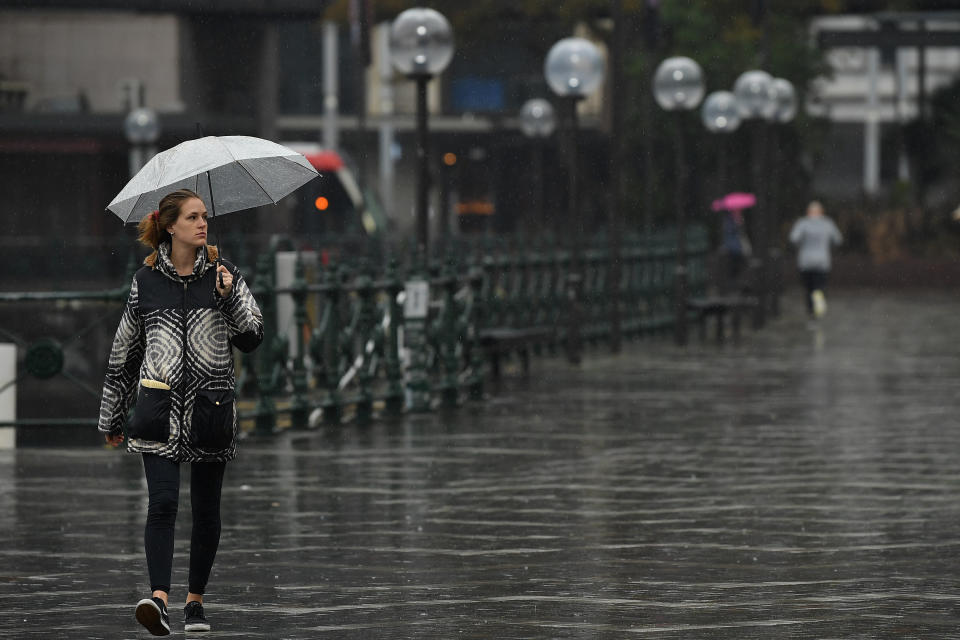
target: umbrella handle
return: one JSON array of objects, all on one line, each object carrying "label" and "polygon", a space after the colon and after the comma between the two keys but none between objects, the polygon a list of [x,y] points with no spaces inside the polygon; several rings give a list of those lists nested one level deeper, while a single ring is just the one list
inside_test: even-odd
[{"label": "umbrella handle", "polygon": [[[209,224],[211,232],[212,230],[212,222],[216,215],[214,196],[213,195],[212,183],[209,171],[205,171],[206,175],[212,213]],[[223,280],[222,273],[218,271],[221,264],[221,260],[218,252],[216,261],[217,275],[219,286],[221,289],[225,287]],[[197,126],[202,133],[202,129],[198,121]]]}]

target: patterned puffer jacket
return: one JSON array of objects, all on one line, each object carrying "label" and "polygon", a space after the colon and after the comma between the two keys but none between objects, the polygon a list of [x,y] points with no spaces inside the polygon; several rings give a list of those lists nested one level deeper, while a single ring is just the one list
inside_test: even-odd
[{"label": "patterned puffer jacket", "polygon": [[[208,259],[206,248],[199,248],[192,274],[180,277],[170,259],[170,244],[161,244],[155,267],[143,266],[134,275],[129,296],[113,342],[105,379],[99,418],[99,431],[115,435],[126,432],[127,448],[131,452],[156,454],[180,462],[232,460],[236,452],[237,416],[234,398],[235,378],[232,345],[247,353],[257,348],[263,337],[262,316],[250,290],[234,265],[221,261],[235,277],[230,295],[222,299],[215,289],[216,264]],[[137,401],[130,425],[126,425],[128,410]]]}]

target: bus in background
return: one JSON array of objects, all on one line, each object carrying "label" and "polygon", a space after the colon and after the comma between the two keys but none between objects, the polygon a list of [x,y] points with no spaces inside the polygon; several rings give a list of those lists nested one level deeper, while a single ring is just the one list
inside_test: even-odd
[{"label": "bus in background", "polygon": [[299,189],[291,198],[291,206],[293,210],[293,228],[297,231],[296,236],[308,245],[302,248],[317,248],[327,252],[343,245],[383,237],[387,227],[387,219],[375,196],[368,190],[361,190],[351,169],[341,154],[312,143],[282,142],[284,146],[303,154],[320,175]]}]

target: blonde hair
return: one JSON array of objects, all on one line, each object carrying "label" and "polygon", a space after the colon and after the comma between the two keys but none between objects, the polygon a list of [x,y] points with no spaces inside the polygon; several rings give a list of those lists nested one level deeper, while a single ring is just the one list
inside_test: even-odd
[{"label": "blonde hair", "polygon": [[[154,251],[144,259],[144,264],[155,268],[158,257],[158,247],[164,242],[172,242],[171,236],[166,229],[177,221],[181,212],[181,207],[184,202],[193,198],[202,200],[198,194],[188,189],[180,189],[166,195],[161,199],[158,209],[144,217],[138,224],[138,241]],[[218,256],[217,246],[207,245],[207,257],[211,262],[216,260]]]}]

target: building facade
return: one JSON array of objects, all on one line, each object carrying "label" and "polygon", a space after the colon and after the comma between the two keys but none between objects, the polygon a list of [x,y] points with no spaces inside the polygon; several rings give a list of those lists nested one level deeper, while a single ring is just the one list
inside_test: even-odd
[{"label": "building facade", "polygon": [[924,115],[931,95],[960,78],[960,12],[882,13],[859,16],[832,16],[812,20],[810,29],[813,42],[825,50],[830,73],[815,80],[807,95],[807,110],[810,115],[826,119],[831,126],[823,156],[814,173],[814,187],[818,193],[839,198],[876,197],[888,192],[897,182],[906,183],[916,178],[900,136],[904,126]]},{"label": "building facade", "polygon": [[[360,63],[347,29],[323,24],[324,2],[195,2],[164,0],[157,2],[39,1],[0,0],[0,168],[14,178],[5,193],[1,244],[20,256],[0,265],[4,273],[42,274],[45,257],[65,249],[82,251],[90,264],[79,272],[114,271],[126,263],[134,234],[103,209],[131,176],[131,147],[123,135],[123,121],[130,109],[143,104],[159,113],[161,132],[156,148],[163,149],[203,133],[256,135],[282,142],[315,143],[340,150],[353,166],[371,201],[386,214],[396,235],[406,235],[413,227],[416,166],[414,84],[395,74],[389,62],[387,22],[371,30],[371,62],[366,68]],[[551,139],[537,147],[520,134],[517,115],[526,98],[551,96],[542,75],[542,60],[507,39],[504,45],[458,52],[449,70],[430,84],[431,222],[435,234],[475,228],[504,231],[545,226],[545,221],[531,219],[529,169],[539,153],[544,159],[544,209],[559,211],[565,197],[558,143]],[[293,211],[314,201],[293,196],[279,206],[231,218],[229,226],[262,247],[273,233],[296,234]],[[597,130],[604,102],[600,94],[580,104],[581,122],[587,132]],[[598,142],[587,133],[584,147]]]}]

